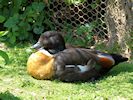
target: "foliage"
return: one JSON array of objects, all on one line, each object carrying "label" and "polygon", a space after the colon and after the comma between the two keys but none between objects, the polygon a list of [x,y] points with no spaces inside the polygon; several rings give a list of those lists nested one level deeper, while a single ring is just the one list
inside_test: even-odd
[{"label": "foliage", "polygon": [[[43,0],[4,0],[0,0],[0,25],[1,29],[6,28],[7,32],[6,34],[0,41],[5,41],[9,43],[14,44],[18,42],[18,41],[29,40],[33,40],[33,37],[37,35],[39,35],[43,32],[49,30],[55,30],[54,25],[50,18],[51,15],[55,15],[53,14],[57,12],[47,12],[47,11],[49,4],[47,3]],[[93,22],[85,25],[79,25],[76,29],[76,36],[80,36],[78,38],[78,43],[76,40],[74,44],[76,44],[84,46],[88,44],[92,39],[93,32],[90,32],[94,29],[97,22]],[[65,2],[71,5],[72,4],[83,3],[87,0],[65,0]],[[73,26],[69,27],[66,29],[70,28],[68,32],[67,32],[70,35],[65,38],[70,41],[73,40],[73,30],[71,30]],[[96,2],[89,1],[91,2],[92,9],[95,9],[97,3],[99,3],[99,0],[94,1]],[[67,26],[63,25],[63,28],[66,32],[65,28]],[[49,0],[49,1],[53,2],[50,0]],[[90,27],[90,31],[89,29]],[[2,31],[4,31],[3,29]],[[76,37],[75,39],[77,39]],[[88,34],[85,34],[86,33]],[[83,36],[84,35],[86,36]]]},{"label": "foliage", "polygon": [[72,31],[71,27],[73,27],[69,24],[67,24],[65,29],[63,29],[67,31],[67,35],[66,33],[65,38],[66,42],[71,43],[75,45],[79,45],[85,47],[91,45],[92,40],[93,42],[93,37],[94,33],[93,30],[97,27],[100,22],[98,21],[94,21],[88,24],[82,25],[77,26],[74,31],[73,29]]},{"label": "foliage", "polygon": [[[9,62],[9,58],[6,52],[2,50],[0,50],[0,56],[4,59],[6,64]],[[0,31],[0,38],[8,33],[8,31]]]},{"label": "foliage", "polygon": [[5,21],[5,17],[0,15],[0,23],[3,23]]},{"label": "foliage", "polygon": [[[35,0],[31,1],[23,0],[15,0],[11,1],[7,0],[0,0],[0,22],[7,31],[5,32],[6,36],[5,34],[0,41],[5,41],[9,43],[14,44],[18,42],[19,41],[28,40],[33,40],[33,37],[37,35],[34,34],[40,35],[43,32],[49,30],[55,30],[53,22],[49,20],[49,17],[55,13],[51,12],[48,12],[47,14],[47,6],[50,6],[42,0]],[[68,25],[63,25],[63,32],[66,31],[67,35],[66,33],[65,39],[66,41],[75,45],[79,45],[84,46],[89,45],[93,40],[93,36],[94,34],[93,29],[101,23],[94,21],[93,22],[83,25],[79,25],[75,28],[72,28],[73,26],[66,23],[64,23]],[[83,3],[87,0],[65,0],[68,4],[72,4]],[[91,4],[93,10],[94,8],[95,10],[96,5],[99,1],[100,0],[97,0]],[[77,40],[79,41],[76,41]]]},{"label": "foliage", "polygon": [[[64,0],[66,4],[70,5],[75,4],[77,5],[83,3],[87,1],[88,0]],[[92,9],[95,9],[97,6],[97,4],[100,4],[100,0],[94,0],[96,1],[91,2],[93,1],[90,1]]]},{"label": "foliage", "polygon": [[8,91],[3,92],[5,93],[0,93],[0,99],[3,100],[21,100],[21,99],[13,95]]},{"label": "foliage", "polygon": [[25,0],[15,0],[11,1],[7,0],[1,0],[0,7],[1,7],[0,12],[1,16],[0,17],[0,23],[3,23],[4,26],[2,27],[6,27],[9,32],[8,33],[4,38],[6,40],[12,44],[16,43],[19,39],[19,41],[32,39],[33,35],[33,33],[36,34],[40,34],[52,23],[47,24],[47,27],[44,26],[44,22],[46,22],[48,15],[50,15],[51,14],[47,14],[45,10],[44,12],[45,6],[45,2],[44,4],[43,0],[36,0],[33,2]]},{"label": "foliage", "polygon": [[77,4],[85,2],[87,0],[64,0],[67,4],[71,5],[72,4]]},{"label": "foliage", "polygon": [[0,38],[8,34],[9,31],[0,31]]},{"label": "foliage", "polygon": [[26,69],[26,62],[28,58],[32,51],[29,49],[31,45],[26,43],[27,44],[20,44],[22,43],[18,44],[13,48],[9,48],[8,51],[8,55],[9,55],[11,59],[11,63],[8,65],[3,65],[1,59],[0,62],[0,82],[1,90],[0,88],[1,95],[0,93],[0,98],[3,98],[3,100],[6,100],[2,97],[11,97],[12,100],[39,100],[43,100],[45,99],[50,100],[54,100],[56,97],[56,100],[68,100],[66,99],[75,100],[109,100],[107,99],[116,100],[131,100],[133,97],[133,69],[132,64],[128,63],[124,63],[120,64],[117,66],[112,70],[104,77],[97,81],[88,83],[90,82],[81,83],[83,82],[75,83],[65,83],[55,80],[37,80],[28,75]]},{"label": "foliage", "polygon": [[95,49],[105,51],[111,53],[120,53],[121,51],[120,45],[119,45],[116,41],[111,49],[105,42],[101,41],[100,41],[96,44],[95,45]]},{"label": "foliage", "polygon": [[9,58],[6,52],[5,52],[1,50],[0,51],[0,56],[5,60],[6,64],[9,62]]}]

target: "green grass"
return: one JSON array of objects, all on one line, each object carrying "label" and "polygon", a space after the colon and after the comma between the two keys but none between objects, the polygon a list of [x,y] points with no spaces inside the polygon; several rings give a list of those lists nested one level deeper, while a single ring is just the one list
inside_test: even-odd
[{"label": "green grass", "polygon": [[0,100],[46,100],[44,99],[51,100],[109,100],[129,100],[133,99],[133,64],[131,63],[124,63],[120,64],[117,66],[112,70],[103,78],[98,81],[89,83],[88,82],[82,83],[65,83],[55,80],[52,81],[48,80],[37,80],[28,75],[26,69],[26,64],[28,56],[31,54],[31,50],[29,49],[30,45],[24,45],[18,44],[18,45],[12,48],[7,49],[7,52],[10,58],[10,62],[8,65],[4,65],[4,61],[1,57],[0,62]]}]

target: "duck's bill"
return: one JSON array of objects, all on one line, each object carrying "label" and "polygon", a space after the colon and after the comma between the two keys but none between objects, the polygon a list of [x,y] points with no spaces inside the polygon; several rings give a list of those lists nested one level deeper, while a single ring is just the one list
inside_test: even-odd
[{"label": "duck's bill", "polygon": [[33,49],[37,49],[37,50],[41,48],[42,48],[42,46],[40,42],[38,42],[31,47]]}]

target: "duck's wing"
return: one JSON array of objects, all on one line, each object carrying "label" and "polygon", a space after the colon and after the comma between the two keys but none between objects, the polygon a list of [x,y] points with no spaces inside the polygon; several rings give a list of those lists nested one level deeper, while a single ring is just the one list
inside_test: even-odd
[{"label": "duck's wing", "polygon": [[99,74],[95,68],[91,68],[93,69],[83,72],[85,73],[80,73],[73,71],[66,71],[60,76],[62,77],[57,78],[60,80],[66,82],[74,82],[81,81],[79,82],[83,81],[81,82],[86,81],[90,81],[98,79],[101,75]]}]

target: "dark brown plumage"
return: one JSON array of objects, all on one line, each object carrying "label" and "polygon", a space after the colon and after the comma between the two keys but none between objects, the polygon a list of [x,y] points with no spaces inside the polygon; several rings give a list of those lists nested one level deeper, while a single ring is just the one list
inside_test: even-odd
[{"label": "dark brown plumage", "polygon": [[[104,75],[111,69],[116,65],[120,63],[128,60],[129,59],[118,54],[110,54],[102,52],[96,50],[81,48],[70,48],[66,49],[64,40],[61,34],[57,32],[52,31],[48,31],[41,35],[38,42],[32,47],[35,48],[43,48],[45,49],[52,54],[53,54],[54,58],[54,62],[53,66],[55,70],[55,74],[52,76],[60,80],[68,82],[83,81],[87,81],[92,79],[96,79]],[[67,67],[68,66],[70,67]]]}]

